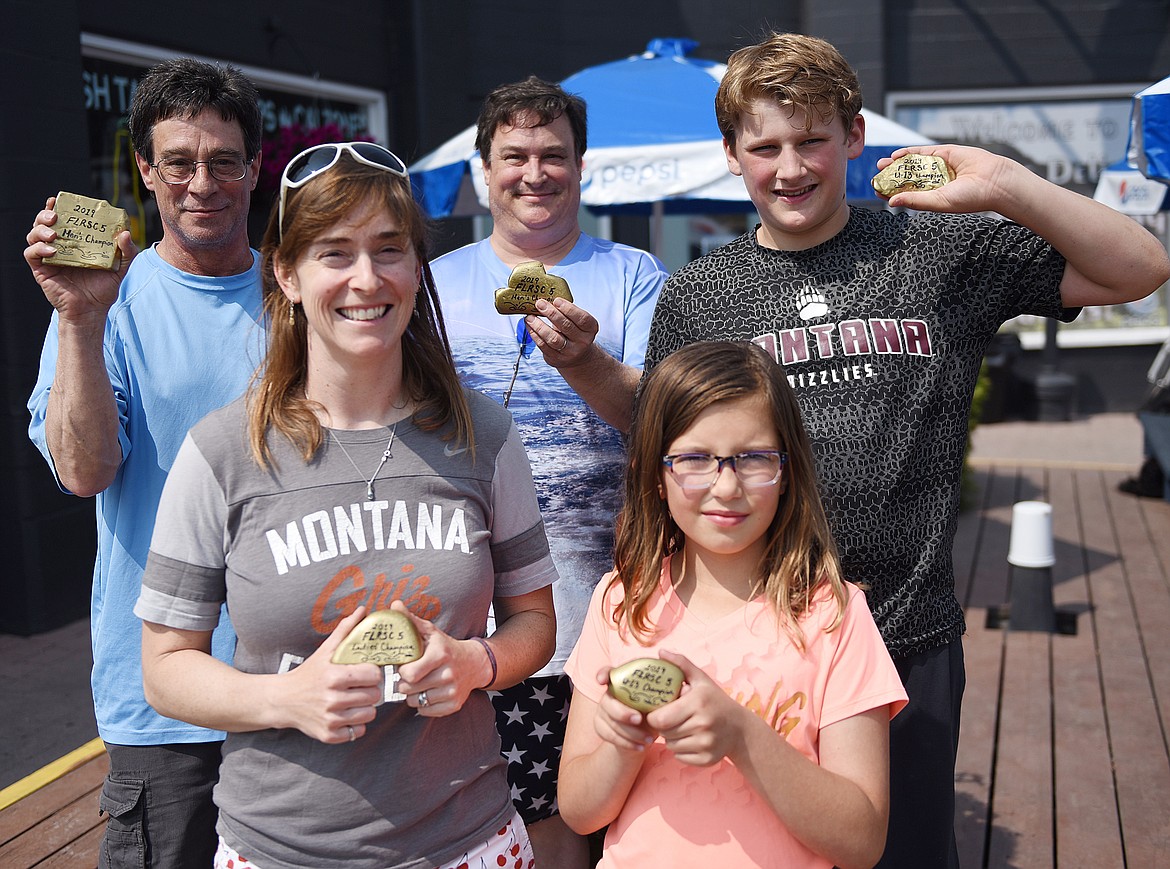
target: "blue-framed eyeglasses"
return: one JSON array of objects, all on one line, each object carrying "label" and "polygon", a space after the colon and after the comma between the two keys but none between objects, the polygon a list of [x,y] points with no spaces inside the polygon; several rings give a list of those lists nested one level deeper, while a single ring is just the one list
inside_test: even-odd
[{"label": "blue-framed eyeglasses", "polygon": [[287,190],[300,188],[313,178],[333,167],[344,153],[348,153],[357,162],[385,170],[405,179],[410,177],[407,168],[399,157],[383,146],[370,142],[327,143],[311,147],[301,152],[289,162],[282,173],[279,199],[278,222],[281,240],[283,240],[283,219]]},{"label": "blue-framed eyeglasses", "polygon": [[787,453],[776,450],[757,450],[743,452],[730,456],[718,456],[707,453],[690,453],[663,455],[662,462],[683,489],[707,489],[714,485],[725,465],[730,465],[742,485],[750,488],[774,485],[780,480],[788,460]]}]

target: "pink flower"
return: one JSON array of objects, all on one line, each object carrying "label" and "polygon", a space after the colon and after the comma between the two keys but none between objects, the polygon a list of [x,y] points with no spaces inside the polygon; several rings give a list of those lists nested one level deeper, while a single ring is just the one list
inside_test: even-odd
[{"label": "pink flower", "polygon": [[260,175],[256,193],[265,196],[274,196],[278,193],[281,177],[288,163],[300,152],[315,145],[346,141],[374,141],[373,137],[363,134],[346,134],[335,122],[313,128],[306,128],[298,124],[281,127],[277,136],[263,140],[261,152],[262,156]]}]

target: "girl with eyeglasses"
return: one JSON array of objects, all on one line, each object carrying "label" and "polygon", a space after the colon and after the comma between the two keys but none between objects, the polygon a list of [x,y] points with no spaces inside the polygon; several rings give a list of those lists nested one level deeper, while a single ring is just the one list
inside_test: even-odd
[{"label": "girl with eyeglasses", "polygon": [[[143,664],[147,698],[162,714],[228,732],[215,800],[219,810],[217,867],[369,867],[533,866],[527,834],[512,805],[488,690],[514,684],[537,670],[551,655],[555,633],[550,584],[555,577],[527,459],[511,416],[495,402],[459,386],[425,252],[425,218],[413,199],[405,165],[382,146],[361,142],[312,147],[289,162],[262,247],[269,350],[246,395],[194,426],[179,452],[164,492],[136,614],[144,620]],[[387,673],[372,663],[333,663],[333,654],[367,613],[384,608],[406,614],[421,639],[422,657],[397,669],[397,693],[386,690]],[[211,630],[225,600],[238,637],[233,668],[209,655]],[[493,603],[498,627],[485,639],[488,609]]]},{"label": "girl with eyeglasses", "polygon": [[[557,794],[563,819],[578,832],[589,833],[609,824],[600,867],[668,866],[849,867],[874,865],[884,846],[888,807],[888,721],[905,705],[906,695],[860,591],[843,579],[817,489],[812,457],[798,407],[782,368],[752,343],[706,342],[689,345],[664,360],[645,378],[630,435],[624,506],[617,523],[614,572],[597,587],[584,630],[566,668],[575,684]],[[624,705],[607,690],[610,669],[648,656],[677,664],[685,678],[681,696],[644,714]]]}]

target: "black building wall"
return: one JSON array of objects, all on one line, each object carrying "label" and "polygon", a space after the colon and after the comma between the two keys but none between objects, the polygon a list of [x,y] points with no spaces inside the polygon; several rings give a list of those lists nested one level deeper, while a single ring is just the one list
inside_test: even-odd
[{"label": "black building wall", "polygon": [[[70,187],[82,193],[88,177],[79,39],[82,32],[385,91],[389,115],[389,145],[409,161],[423,155],[474,121],[482,97],[495,85],[534,74],[557,81],[583,67],[640,52],[654,37],[686,37],[699,41],[698,56],[720,60],[772,29],[810,32],[836,43],[860,74],[867,106],[881,112],[887,91],[1144,82],[1170,75],[1170,0],[776,0],[770,3],[747,0],[595,0],[591,3],[519,0],[208,0],[195,4],[173,0],[34,3],[30,0],[5,0],[0,19],[0,276],[0,372],[6,411],[1,432],[0,478],[5,482],[0,538],[10,555],[0,579],[0,631],[29,634],[86,614],[93,552],[92,502],[61,495],[27,437],[26,401],[50,310],[21,257],[26,232],[46,196]],[[644,222],[630,218],[615,224],[618,239],[645,246]],[[438,238],[447,248],[467,239],[467,224],[451,221]]]},{"label": "black building wall", "polygon": [[0,331],[0,371],[5,412],[0,430],[0,512],[0,540],[8,557],[0,575],[0,632],[27,633],[41,631],[86,614],[95,540],[92,502],[61,495],[27,435],[28,415],[24,405],[35,379],[40,346],[51,309],[20,256],[34,215],[58,189],[78,189],[88,176],[85,137],[78,130],[81,70],[78,19],[67,11],[54,21],[51,40],[46,38],[42,5],[28,0],[18,0],[6,6],[4,36],[0,42],[0,124],[0,239]]},{"label": "black building wall", "polygon": [[0,312],[3,345],[0,355],[5,413],[0,434],[4,448],[0,463],[5,496],[0,503],[0,537],[10,557],[0,576],[0,632],[27,634],[43,631],[87,615],[96,536],[93,501],[60,494],[45,463],[28,440],[25,403],[35,381],[40,348],[51,310],[21,256],[29,226],[47,197],[62,189],[85,193],[90,180],[79,39],[83,32],[259,67],[378,89],[387,92],[390,136],[411,142],[417,138],[414,104],[411,3],[349,0],[343,5],[317,0],[299,2],[208,0],[195,4],[166,0],[149,4],[112,0],[96,3],[62,0],[49,6],[29,0],[4,0],[0,31],[0,236]]}]

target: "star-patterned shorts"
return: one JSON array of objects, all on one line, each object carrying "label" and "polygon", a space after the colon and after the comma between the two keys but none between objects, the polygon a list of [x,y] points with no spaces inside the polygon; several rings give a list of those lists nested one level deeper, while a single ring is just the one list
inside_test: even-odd
[{"label": "star-patterned shorts", "polygon": [[550,817],[557,813],[556,794],[558,775],[572,690],[569,676],[561,674],[556,676],[533,677],[500,692],[489,692],[496,714],[496,724],[501,737],[502,753],[508,763],[507,772],[513,804],[527,825]]}]

